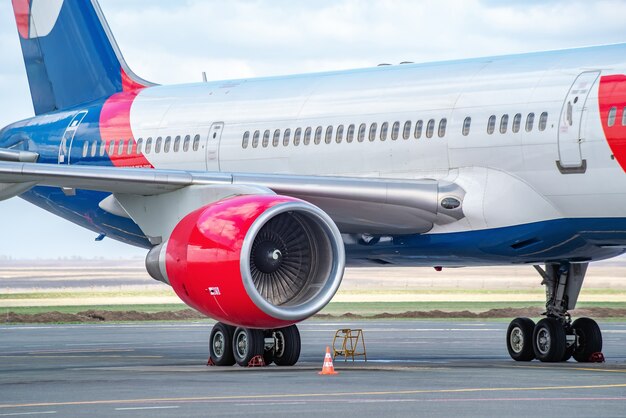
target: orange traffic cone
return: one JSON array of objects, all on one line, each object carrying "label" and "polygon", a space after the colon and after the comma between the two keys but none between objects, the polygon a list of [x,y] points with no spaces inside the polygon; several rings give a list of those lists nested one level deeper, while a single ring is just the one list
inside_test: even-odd
[{"label": "orange traffic cone", "polygon": [[339,373],[334,370],[334,368],[332,358],[331,356],[329,347],[327,345],[322,371],[317,374],[322,375],[335,375]]}]

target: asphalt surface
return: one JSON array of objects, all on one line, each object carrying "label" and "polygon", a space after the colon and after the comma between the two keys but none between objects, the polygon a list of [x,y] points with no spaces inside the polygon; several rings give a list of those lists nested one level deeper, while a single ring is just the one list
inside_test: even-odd
[{"label": "asphalt surface", "polygon": [[[0,330],[0,416],[48,416],[133,417],[241,415],[246,416],[433,416],[442,417],[463,416],[492,417],[513,416],[626,417],[626,323],[600,323],[604,333],[606,364],[581,364],[570,362],[562,364],[516,363],[509,359],[504,342],[507,322],[395,321],[372,321],[357,323],[328,323],[310,320],[300,326],[303,339],[301,363],[291,368],[268,367],[255,369],[205,367],[210,322],[100,325],[2,326]],[[319,376],[326,346],[331,344],[335,329],[345,327],[364,329],[369,361],[351,363],[336,359],[337,376]]]}]

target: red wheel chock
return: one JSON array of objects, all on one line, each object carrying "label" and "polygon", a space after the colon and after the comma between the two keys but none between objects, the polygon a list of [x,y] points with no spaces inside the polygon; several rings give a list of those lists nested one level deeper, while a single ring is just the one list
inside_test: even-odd
[{"label": "red wheel chock", "polygon": [[207,363],[207,366],[215,366],[215,364],[210,356]]},{"label": "red wheel chock", "polygon": [[594,363],[603,363],[605,362],[605,358],[602,352],[596,352],[591,355],[589,359],[589,362]]},{"label": "red wheel chock", "polygon": [[256,367],[264,367],[267,365],[266,364],[262,355],[257,355],[250,360],[247,367],[251,368]]}]

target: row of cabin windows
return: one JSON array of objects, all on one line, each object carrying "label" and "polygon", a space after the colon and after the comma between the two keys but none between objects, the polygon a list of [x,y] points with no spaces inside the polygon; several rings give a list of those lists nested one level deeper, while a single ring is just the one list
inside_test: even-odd
[{"label": "row of cabin windows", "polygon": [[[617,107],[611,107],[609,111],[608,118],[608,124],[609,128],[614,126],[616,122],[617,112]],[[621,126],[626,126],[626,107],[625,107],[621,110],[623,111],[621,121]]]},{"label": "row of cabin windows", "polygon": [[117,155],[120,156],[126,156],[155,153],[159,153],[180,152],[182,147],[182,152],[188,152],[190,148],[194,151],[198,151],[200,146],[200,135],[195,135],[192,142],[190,134],[184,137],[178,136],[172,139],[170,136],[164,137],[157,137],[154,141],[152,137],[145,140],[140,138],[135,141],[134,139],[127,140],[114,140],[108,142],[108,150],[106,141],[86,141],[83,146],[83,157],[100,155],[98,156],[103,157],[106,151],[109,156]]},{"label": "row of cabin windows", "polygon": [[[293,145],[309,145],[312,139],[315,144],[320,144],[323,137],[325,144],[330,144],[333,140],[333,134],[336,143],[341,143],[345,139],[347,143],[353,142],[355,138],[359,142],[363,142],[367,136],[371,143],[378,138],[382,141],[386,141],[389,136],[392,140],[396,140],[401,136],[406,140],[412,136],[416,139],[420,139],[424,133],[426,138],[434,137],[436,126],[438,138],[442,138],[446,135],[447,118],[439,120],[438,127],[435,119],[429,119],[424,130],[424,121],[418,120],[413,127],[412,121],[407,121],[403,124],[398,121],[391,125],[387,122],[382,124],[378,132],[378,123],[372,123],[369,127],[369,134],[367,124],[361,124],[357,130],[354,124],[349,125],[346,131],[344,125],[339,125],[335,131],[333,125],[329,126],[324,130],[323,126],[318,126],[314,133],[311,127],[305,129],[297,128],[293,133]],[[281,142],[281,132],[283,146],[288,146],[292,140],[292,133],[291,129],[284,130],[276,129],[273,133],[269,130],[265,130],[261,138],[261,131],[245,131],[242,141],[242,148],[246,149],[250,144],[250,138],[252,148],[256,148],[260,145],[265,148],[269,146],[271,138],[272,146],[278,147]],[[513,118],[511,129],[513,133],[517,133],[521,130],[522,118],[522,113],[517,113]],[[509,114],[501,115],[499,130],[501,134],[507,133],[509,124]],[[534,129],[535,119],[535,113],[529,113],[526,117],[525,128],[527,133]],[[538,130],[543,132],[547,128],[548,112],[543,112],[539,119]],[[491,136],[495,131],[497,117],[493,115],[488,119],[487,132]],[[472,118],[468,117],[463,121],[462,132],[463,136],[468,136],[470,133]],[[623,118],[626,127],[626,109]]]},{"label": "row of cabin windows", "polygon": [[[523,118],[521,112],[514,115],[511,126],[512,133],[517,133],[521,130],[522,118]],[[506,134],[509,127],[509,114],[505,114],[500,117],[499,130],[500,134]],[[526,117],[525,126],[526,132],[530,132],[534,129],[535,119],[535,113],[530,112]],[[542,132],[547,128],[548,114],[547,112],[542,112],[539,118],[538,130]],[[495,132],[497,120],[497,116],[493,115],[489,119],[487,125],[487,134],[491,135]],[[469,133],[469,127],[466,134],[465,124],[463,130],[463,135],[467,136]]]},{"label": "row of cabin windows", "polygon": [[389,138],[395,141],[401,137],[406,141],[412,136],[416,139],[420,139],[424,133],[425,138],[430,138],[434,136],[436,126],[438,137],[442,138],[446,135],[447,119],[439,120],[438,126],[435,119],[428,120],[424,129],[424,120],[418,120],[414,126],[412,121],[401,122],[397,121],[392,124],[385,122],[380,125],[380,130],[378,123],[373,123],[368,126],[364,123],[357,127],[354,123],[347,127],[340,125],[335,129],[333,125],[326,127],[318,126],[314,132],[312,127],[298,128],[293,131],[289,129],[282,130],[276,129],[273,133],[269,130],[264,131],[262,135],[259,130],[253,132],[247,131],[243,134],[242,148],[246,149],[250,145],[254,148],[260,146],[267,148],[271,142],[273,147],[278,147],[281,142],[281,133],[283,146],[287,146],[293,141],[293,146],[308,145],[312,142],[316,145],[322,143],[322,138],[327,145],[334,141],[339,144],[345,140],[349,144],[355,140],[359,142],[364,142],[366,138],[372,143],[377,140],[385,141]]}]

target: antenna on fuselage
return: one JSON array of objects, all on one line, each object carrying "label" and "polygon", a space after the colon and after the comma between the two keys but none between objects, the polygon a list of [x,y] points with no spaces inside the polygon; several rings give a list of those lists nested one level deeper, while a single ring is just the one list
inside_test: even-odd
[{"label": "antenna on fuselage", "polygon": [[202,74],[202,78],[203,82],[206,82],[204,83],[208,82],[207,77],[207,75],[205,71],[203,71]]}]

